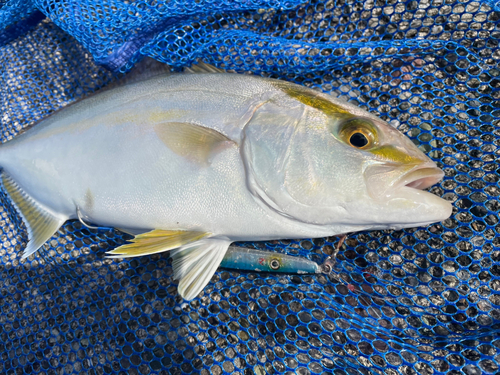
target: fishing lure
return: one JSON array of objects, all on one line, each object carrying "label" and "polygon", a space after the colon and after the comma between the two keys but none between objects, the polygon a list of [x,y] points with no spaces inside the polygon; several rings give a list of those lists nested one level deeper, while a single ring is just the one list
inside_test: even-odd
[{"label": "fishing lure", "polygon": [[314,274],[323,272],[321,267],[315,262],[302,257],[297,257],[270,251],[264,251],[255,249],[230,246],[223,259],[220,266],[226,268],[234,268],[240,270],[245,270],[261,272],[274,272],[294,274]]}]

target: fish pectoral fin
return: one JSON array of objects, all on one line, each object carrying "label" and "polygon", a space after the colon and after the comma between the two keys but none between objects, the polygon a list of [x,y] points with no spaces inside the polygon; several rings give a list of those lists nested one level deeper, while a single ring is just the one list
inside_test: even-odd
[{"label": "fish pectoral fin", "polygon": [[9,176],[4,171],[1,175],[2,182],[5,189],[21,216],[27,228],[29,241],[22,255],[22,259],[26,258],[37,251],[48,239],[52,237],[68,218],[61,215],[54,214],[37,202],[22,190],[20,186]]},{"label": "fish pectoral fin", "polygon": [[185,122],[167,122],[165,123],[159,123],[155,125],[154,130],[161,141],[170,149],[177,154],[191,161],[205,166],[209,164],[213,156],[224,149],[232,145],[236,145],[236,143],[221,133],[215,130],[191,123]]},{"label": "fish pectoral fin", "polygon": [[173,231],[156,229],[151,231],[137,235],[128,243],[106,253],[109,258],[124,258],[148,255],[168,251],[199,240],[209,235],[210,233],[194,231]]},{"label": "fish pectoral fin", "polygon": [[174,278],[179,280],[178,292],[181,297],[186,300],[192,300],[198,295],[209,282],[220,264],[231,242],[230,240],[214,239],[207,238],[182,247],[171,252],[173,260]]}]

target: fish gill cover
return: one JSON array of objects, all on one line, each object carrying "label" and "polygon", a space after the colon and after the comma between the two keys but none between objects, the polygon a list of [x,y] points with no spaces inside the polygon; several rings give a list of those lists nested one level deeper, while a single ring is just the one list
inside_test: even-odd
[{"label": "fish gill cover", "polygon": [[[411,137],[445,172],[445,179],[431,191],[454,203],[453,216],[440,224],[407,230],[363,232],[350,236],[337,257],[336,271],[330,276],[295,276],[219,270],[200,298],[185,304],[178,295],[168,254],[120,261],[105,259],[103,254],[131,237],[114,230],[90,230],[77,221],[67,222],[34,259],[20,262],[20,252],[27,240],[26,230],[5,194],[1,193],[0,306],[0,374],[293,374],[495,374],[500,368],[500,193],[499,60],[499,3],[494,1],[298,1],[294,0],[206,1],[0,0],[0,120],[2,142],[58,109],[116,81],[146,56],[179,70],[200,58],[218,67],[291,81],[339,96],[380,116]],[[250,246],[305,257],[321,263],[334,249],[336,238],[244,244]]]}]

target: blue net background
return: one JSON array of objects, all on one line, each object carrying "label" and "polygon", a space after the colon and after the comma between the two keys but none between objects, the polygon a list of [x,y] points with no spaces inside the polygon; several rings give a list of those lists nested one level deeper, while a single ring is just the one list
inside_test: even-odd
[{"label": "blue net background", "polygon": [[[430,227],[396,231],[363,232],[350,236],[337,256],[336,271],[328,277],[261,274],[220,269],[200,297],[186,304],[178,297],[168,254],[117,262],[104,258],[104,253],[129,238],[115,230],[89,230],[76,221],[67,222],[36,257],[20,262],[19,254],[27,240],[25,228],[4,193],[0,193],[1,232],[0,263],[0,374],[350,374],[452,374],[471,375],[500,373],[500,235],[499,214],[500,98],[499,2],[483,0],[361,1],[199,0],[64,0],[0,0],[0,124],[3,143],[59,108],[120,81],[125,73],[156,66],[153,59],[178,71],[199,59],[225,69],[292,81],[342,97],[380,116],[404,132],[444,169],[447,177],[431,191],[454,203],[453,217]],[[289,240],[243,245],[307,257],[320,263],[334,250],[336,238]]]}]

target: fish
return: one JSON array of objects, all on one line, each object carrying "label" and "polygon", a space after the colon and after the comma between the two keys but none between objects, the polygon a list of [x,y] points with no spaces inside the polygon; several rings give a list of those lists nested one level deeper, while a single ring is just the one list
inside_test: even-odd
[{"label": "fish", "polygon": [[26,131],[0,146],[1,181],[4,189],[26,225],[28,240],[21,259],[29,257],[54,235],[65,221],[75,219],[105,227],[114,227],[134,236],[132,240],[106,253],[108,257],[121,259],[169,251],[179,294],[185,300],[195,299],[209,282],[233,242],[315,238],[368,230],[425,226],[448,218],[452,211],[451,203],[425,190],[443,179],[443,171],[404,135],[389,124],[359,107],[306,87],[285,81],[226,72],[200,63],[183,73],[161,74],[97,93],[59,110]]}]

